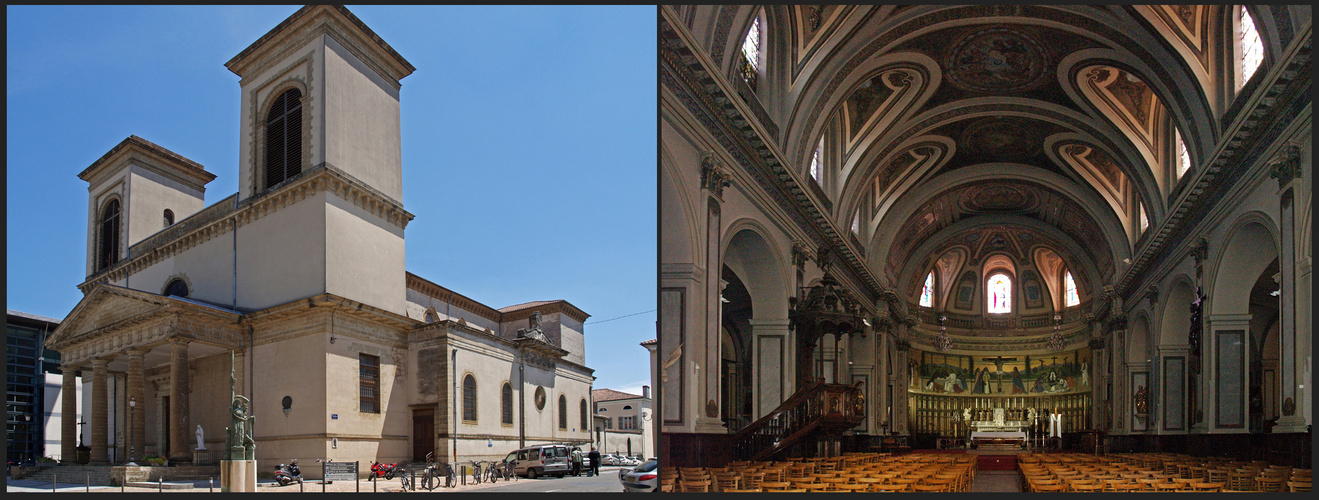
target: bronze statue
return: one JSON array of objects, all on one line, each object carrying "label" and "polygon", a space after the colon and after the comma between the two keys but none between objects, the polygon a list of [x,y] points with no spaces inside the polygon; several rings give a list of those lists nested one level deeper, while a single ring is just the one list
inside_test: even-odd
[{"label": "bronze statue", "polygon": [[1148,414],[1148,391],[1146,387],[1142,385],[1143,386],[1139,386],[1134,396],[1134,407],[1137,414]]},{"label": "bronze statue", "polygon": [[244,396],[236,394],[235,387],[236,382],[234,362],[234,354],[231,350],[231,372],[230,376],[231,388],[231,426],[226,428],[226,435],[225,460],[255,460],[255,444],[252,427],[254,417],[251,413],[250,400]]}]

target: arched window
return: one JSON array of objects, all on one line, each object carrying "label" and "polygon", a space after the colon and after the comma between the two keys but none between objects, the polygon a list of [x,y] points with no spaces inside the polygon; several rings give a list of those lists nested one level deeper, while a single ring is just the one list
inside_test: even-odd
[{"label": "arched window", "polygon": [[181,297],[187,297],[189,294],[189,290],[186,283],[182,280],[177,278],[170,281],[165,288],[164,295],[169,296],[171,295]]},{"label": "arched window", "polygon": [[631,410],[634,408],[630,405],[624,405],[622,408],[622,410]]},{"label": "arched window", "polygon": [[477,421],[477,388],[475,378],[470,374],[465,376],[463,383],[463,420],[473,422]]},{"label": "arched window", "polygon": [[437,321],[437,316],[435,312],[431,311],[427,311],[424,316],[424,321],[428,324],[433,323]]},{"label": "arched window", "polygon": [[501,422],[504,424],[513,424],[513,391],[510,384],[505,383],[501,390]]},{"label": "arched window", "polygon": [[173,212],[169,209],[165,209],[163,213],[164,227],[168,227],[174,223],[175,217]]},{"label": "arched window", "polygon": [[1240,16],[1240,21],[1241,79],[1236,87],[1240,89],[1251,77],[1261,64],[1263,59],[1263,48],[1261,39],[1256,30],[1256,26],[1248,12],[1245,6],[1237,6]]},{"label": "arched window", "polygon": [[580,429],[584,431],[589,427],[588,422],[588,407],[586,399],[581,399],[580,404]]},{"label": "arched window", "polygon": [[100,246],[97,256],[97,264],[96,268],[98,272],[105,269],[118,260],[120,239],[120,202],[116,199],[110,201],[103,209],[100,220]]},{"label": "arched window", "polygon": [[933,307],[933,299],[934,277],[932,270],[928,275],[920,295],[919,305],[925,307]]},{"label": "arched window", "polygon": [[859,217],[860,213],[859,209],[854,215],[851,226],[851,231],[855,234],[859,236]]},{"label": "arched window", "polygon": [[270,188],[300,173],[301,163],[301,92],[296,89],[290,89],[279,96],[268,113],[266,120],[266,153],[265,188]]},{"label": "arched window", "polygon": [[1191,165],[1191,160],[1182,136],[1180,130],[1176,130],[1177,156],[1176,178],[1179,180],[1189,169]]},{"label": "arched window", "polygon": [[824,143],[824,138],[822,135],[820,141],[813,153],[810,165],[810,169],[809,172],[811,177],[818,183],[822,183],[820,159]]},{"label": "arched window", "polygon": [[1143,233],[1148,227],[1148,218],[1145,210],[1142,203],[1138,202],[1138,208],[1140,220],[1140,232]]},{"label": "arched window", "polygon": [[565,396],[561,395],[559,399],[559,429],[567,429],[567,405]]},{"label": "arched window", "polygon": [[743,43],[741,52],[740,71],[742,77],[753,91],[756,90],[761,56],[761,34],[760,11],[754,17]]},{"label": "arched window", "polygon": [[1065,307],[1070,307],[1080,305],[1079,296],[1075,282],[1071,273],[1067,271],[1064,276],[1065,303]]},{"label": "arched window", "polygon": [[1011,312],[1011,279],[1005,274],[999,273],[991,276],[988,281],[987,292],[987,313],[1007,313]]}]

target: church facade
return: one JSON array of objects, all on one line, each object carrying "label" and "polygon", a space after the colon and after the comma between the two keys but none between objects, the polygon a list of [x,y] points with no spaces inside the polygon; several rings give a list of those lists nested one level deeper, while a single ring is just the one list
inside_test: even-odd
[{"label": "church facade", "polygon": [[1045,447],[1269,456],[1308,468],[1311,421],[1311,221],[1310,7],[1301,6],[715,6],[660,6],[661,116],[661,279],[658,351],[662,464],[692,467],[859,451],[970,446],[978,432],[1018,434]]},{"label": "church facade", "polygon": [[[498,459],[524,444],[590,442],[588,411],[594,371],[585,362],[583,324],[589,315],[565,300],[532,302],[496,309],[405,270],[404,231],[414,216],[403,208],[399,88],[413,66],[342,6],[307,6],[288,18],[225,65],[241,78],[239,192],[207,206],[204,202],[205,185],[216,176],[189,159],[134,135],[126,139],[78,175],[89,184],[87,270],[83,298],[44,345],[61,353],[64,392],[73,392],[80,376],[91,381],[90,451],[93,464],[157,455],[178,464],[219,459],[234,394],[250,399],[257,460],[273,464],[298,459],[311,478],[320,475],[315,459],[388,463],[421,460],[431,451],[441,461]],[[77,442],[73,418],[61,423],[63,456],[72,457]],[[76,414],[72,398],[64,398],[65,414]]]}]

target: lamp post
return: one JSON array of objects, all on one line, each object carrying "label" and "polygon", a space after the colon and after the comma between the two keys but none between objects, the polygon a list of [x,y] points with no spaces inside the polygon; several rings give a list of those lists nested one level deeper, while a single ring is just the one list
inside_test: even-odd
[{"label": "lamp post", "polygon": [[135,458],[135,450],[133,438],[133,433],[135,410],[135,403],[136,405],[135,397],[130,397],[129,403],[130,411],[129,440],[130,451],[128,459],[130,464],[134,462]]}]

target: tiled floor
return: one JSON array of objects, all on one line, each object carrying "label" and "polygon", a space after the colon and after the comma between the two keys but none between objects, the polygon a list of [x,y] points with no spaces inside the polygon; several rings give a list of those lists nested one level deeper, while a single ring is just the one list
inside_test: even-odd
[{"label": "tiled floor", "polygon": [[1017,471],[982,471],[978,471],[971,486],[971,492],[1021,492],[1020,481],[1020,477]]}]

